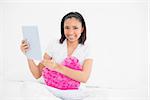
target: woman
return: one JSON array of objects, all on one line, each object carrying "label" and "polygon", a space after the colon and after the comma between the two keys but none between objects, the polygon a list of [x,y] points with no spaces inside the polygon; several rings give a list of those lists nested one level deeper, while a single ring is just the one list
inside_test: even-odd
[{"label": "woman", "polygon": [[[92,66],[92,62],[93,62],[91,54],[88,46],[84,44],[86,40],[86,25],[84,19],[80,13],[76,12],[70,12],[63,17],[61,23],[61,37],[57,42],[56,40],[53,44],[49,44],[47,48],[42,61],[37,65],[35,64],[34,60],[30,59],[27,59],[30,70],[35,78],[37,79],[41,77],[43,69],[45,66],[50,69],[60,73],[74,80],[79,82],[86,83],[90,75],[91,70]],[[75,70],[66,66],[62,65],[61,62],[67,57],[72,57],[72,56],[77,58],[82,67],[82,70]],[[23,40],[20,47],[22,52],[25,53],[29,50],[29,44],[24,40]]]}]

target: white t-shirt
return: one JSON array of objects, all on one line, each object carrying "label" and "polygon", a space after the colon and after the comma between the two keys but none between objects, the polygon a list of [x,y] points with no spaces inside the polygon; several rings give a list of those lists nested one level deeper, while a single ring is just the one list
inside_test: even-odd
[{"label": "white t-shirt", "polygon": [[[67,56],[67,43],[66,38],[62,44],[60,44],[58,39],[56,40],[55,40],[49,43],[47,49],[46,47],[46,52],[50,57],[54,58],[54,59],[57,63],[61,63]],[[85,59],[92,59],[92,57],[90,49],[88,45],[86,45],[78,44],[77,48],[74,50],[71,56],[72,56],[76,57],[79,61],[82,66],[83,64]]]}]

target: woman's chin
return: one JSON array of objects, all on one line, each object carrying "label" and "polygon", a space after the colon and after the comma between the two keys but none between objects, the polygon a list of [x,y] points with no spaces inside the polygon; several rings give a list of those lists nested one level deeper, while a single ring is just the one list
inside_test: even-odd
[{"label": "woman's chin", "polygon": [[77,40],[74,38],[68,38],[66,39],[70,42],[73,42]]},{"label": "woman's chin", "polygon": [[76,39],[68,39],[69,42],[75,42],[79,40]]}]

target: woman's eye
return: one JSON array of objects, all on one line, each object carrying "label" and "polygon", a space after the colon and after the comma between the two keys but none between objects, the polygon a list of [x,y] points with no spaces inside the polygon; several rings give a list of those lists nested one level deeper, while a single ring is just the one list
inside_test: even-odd
[{"label": "woman's eye", "polygon": [[[71,27],[66,26],[65,29],[71,29]],[[72,29],[78,29],[78,27],[72,27]]]},{"label": "woman's eye", "polygon": [[65,29],[69,29],[69,27],[65,27]]},{"label": "woman's eye", "polygon": [[74,29],[78,29],[78,27],[74,27]]}]

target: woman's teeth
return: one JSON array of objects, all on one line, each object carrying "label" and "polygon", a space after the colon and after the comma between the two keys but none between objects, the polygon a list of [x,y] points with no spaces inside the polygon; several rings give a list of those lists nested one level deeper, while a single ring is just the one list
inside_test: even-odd
[{"label": "woman's teeth", "polygon": [[73,35],[68,36],[69,39],[74,39],[76,37]]}]

